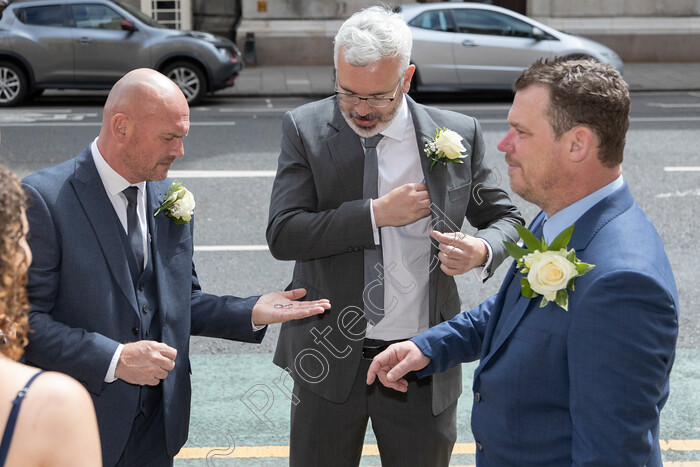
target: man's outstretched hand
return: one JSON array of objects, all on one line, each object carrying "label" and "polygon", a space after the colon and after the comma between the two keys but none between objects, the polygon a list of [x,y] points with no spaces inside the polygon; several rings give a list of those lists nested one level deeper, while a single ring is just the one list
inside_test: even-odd
[{"label": "man's outstretched hand", "polygon": [[416,371],[424,368],[429,364],[431,360],[423,354],[413,341],[404,341],[392,345],[375,357],[368,371],[366,383],[371,386],[377,376],[383,385],[401,392],[406,392],[408,387],[408,382],[402,377],[411,371]]},{"label": "man's outstretched hand", "polygon": [[296,301],[306,295],[306,290],[302,288],[288,291],[268,293],[260,297],[253,308],[252,313],[253,324],[257,326],[284,322],[297,319],[302,319],[314,315],[320,314],[331,308],[330,300],[324,299],[313,301]]}]

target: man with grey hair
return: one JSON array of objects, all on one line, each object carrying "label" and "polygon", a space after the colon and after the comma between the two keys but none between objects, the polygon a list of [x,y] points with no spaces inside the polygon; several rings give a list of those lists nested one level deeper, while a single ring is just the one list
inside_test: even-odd
[{"label": "man with grey hair", "polygon": [[[291,288],[304,284],[310,298],[329,297],[335,310],[320,319],[310,318],[282,327],[274,361],[294,379],[291,415],[290,465],[295,466],[358,466],[367,425],[371,418],[383,466],[447,466],[456,437],[456,402],[462,386],[460,368],[423,381],[411,380],[409,394],[399,394],[378,384],[367,387],[364,379],[373,356],[393,342],[406,340],[459,313],[460,300],[453,276],[472,270],[484,281],[506,256],[503,240],[517,238],[515,223],[523,223],[520,215],[484,164],[484,145],[479,124],[471,117],[419,105],[406,95],[415,69],[410,63],[412,35],[400,16],[378,6],[356,13],[342,25],[335,39],[336,95],[285,114],[278,170],[272,193],[267,238],[272,254],[279,259],[296,261]],[[459,232],[465,217],[476,230],[474,237]],[[432,139],[430,158],[423,148]]]}]

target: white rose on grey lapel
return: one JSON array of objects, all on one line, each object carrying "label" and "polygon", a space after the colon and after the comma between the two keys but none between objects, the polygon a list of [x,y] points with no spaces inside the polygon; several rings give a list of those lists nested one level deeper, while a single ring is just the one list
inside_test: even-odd
[{"label": "white rose on grey lapel", "polygon": [[448,159],[452,160],[464,157],[463,153],[467,150],[466,149],[461,142],[463,138],[457,133],[448,129],[443,129],[436,138],[435,145],[444,155]]},{"label": "white rose on grey lapel", "polygon": [[155,216],[163,211],[174,220],[176,224],[185,224],[190,222],[195,208],[195,202],[193,194],[188,190],[179,181],[172,183],[169,187],[167,192],[164,197],[164,201],[154,215]]},{"label": "white rose on grey lapel", "polygon": [[436,164],[442,159],[443,164],[447,161],[455,163],[463,163],[461,159],[467,158],[466,149],[461,142],[463,140],[462,136],[452,130],[445,128],[437,128],[433,139],[429,141],[426,137],[425,150],[426,155],[433,161],[430,166],[429,172],[431,172]]}]

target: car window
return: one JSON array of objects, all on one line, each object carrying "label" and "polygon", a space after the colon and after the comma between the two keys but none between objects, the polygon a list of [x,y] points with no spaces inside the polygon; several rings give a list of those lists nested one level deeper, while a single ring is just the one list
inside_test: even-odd
[{"label": "car window", "polygon": [[450,32],[455,32],[455,29],[450,18],[447,10],[430,10],[419,15],[408,23],[409,25],[414,27],[431,30]]},{"label": "car window", "polygon": [[532,37],[532,26],[518,19],[496,12],[484,10],[470,9],[453,9],[458,31],[462,33],[492,35],[522,37]]},{"label": "car window", "polygon": [[76,27],[81,28],[106,29],[121,30],[121,20],[124,18],[112,9],[104,5],[96,4],[76,4],[72,6]]},{"label": "car window", "polygon": [[137,9],[127,4],[116,2],[118,6],[124,9],[129,13],[136,17],[141,21],[149,26],[162,29],[167,29],[167,27],[159,23],[149,16]]},{"label": "car window", "polygon": [[41,26],[64,26],[64,20],[63,9],[61,5],[47,5],[49,6],[27,7],[20,10],[17,15],[19,20],[26,24]]}]

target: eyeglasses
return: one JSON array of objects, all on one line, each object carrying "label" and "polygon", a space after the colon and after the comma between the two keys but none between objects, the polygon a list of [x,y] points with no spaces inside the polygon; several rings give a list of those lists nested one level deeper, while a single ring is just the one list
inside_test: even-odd
[{"label": "eyeglasses", "polygon": [[395,98],[404,77],[402,77],[397,84],[396,90],[391,97],[361,97],[351,94],[335,91],[336,97],[342,102],[351,105],[357,105],[364,100],[370,107],[377,108],[383,108],[388,107]]}]

